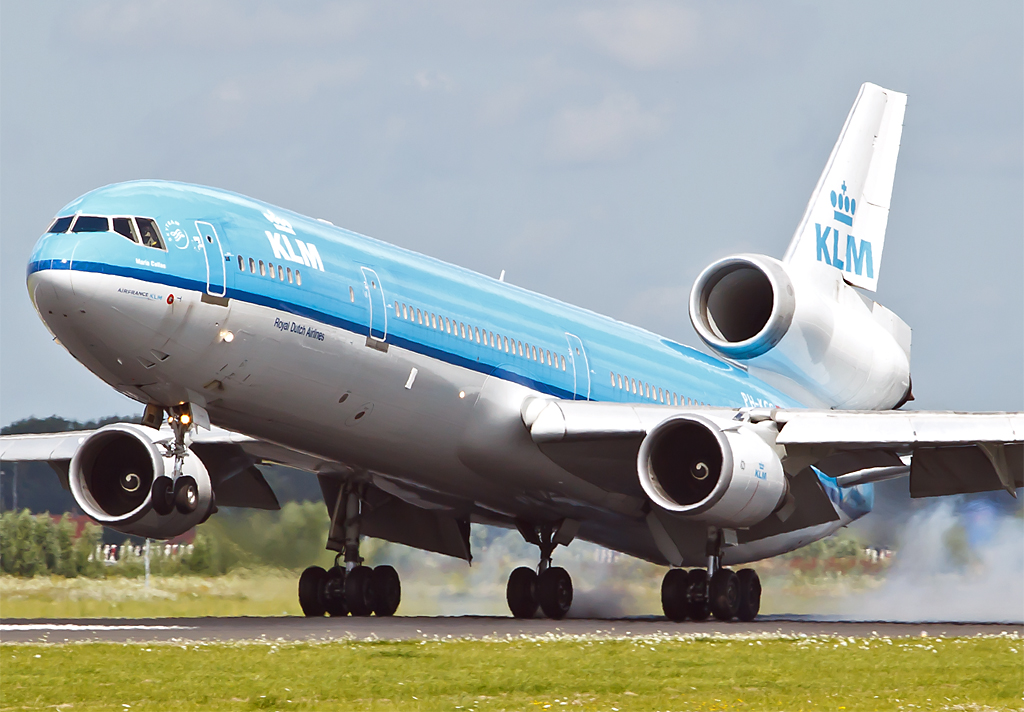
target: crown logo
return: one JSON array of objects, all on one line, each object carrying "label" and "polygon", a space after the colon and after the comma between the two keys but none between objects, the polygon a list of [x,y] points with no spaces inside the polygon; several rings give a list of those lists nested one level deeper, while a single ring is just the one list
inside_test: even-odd
[{"label": "crown logo", "polygon": [[275,215],[272,211],[268,210],[262,214],[269,221],[280,231],[295,235],[295,233],[290,222],[282,217]]},{"label": "crown logo", "polygon": [[834,219],[852,227],[853,217],[856,211],[856,200],[849,197],[846,193],[847,187],[845,181],[841,185],[841,194],[838,194],[833,190],[830,195],[831,203],[834,209]]}]

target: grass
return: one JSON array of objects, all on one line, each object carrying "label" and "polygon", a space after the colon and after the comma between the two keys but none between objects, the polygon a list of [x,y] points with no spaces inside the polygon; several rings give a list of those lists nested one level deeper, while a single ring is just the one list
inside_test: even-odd
[{"label": "grass", "polygon": [[206,577],[196,575],[152,576],[148,588],[143,578],[110,577],[105,579],[71,578],[52,576],[25,578],[0,576],[0,615],[4,618],[50,618],[117,617],[129,618],[168,617],[301,615],[297,597],[297,572],[268,569],[258,571],[240,570],[224,576]]},{"label": "grass", "polygon": [[1017,635],[968,638],[867,638],[692,636],[627,638],[553,637],[498,640],[344,641],[325,643],[112,644],[108,643],[0,645],[0,705],[1,709],[238,710],[661,710],[783,710],[1021,709],[1024,683],[1024,649]]}]

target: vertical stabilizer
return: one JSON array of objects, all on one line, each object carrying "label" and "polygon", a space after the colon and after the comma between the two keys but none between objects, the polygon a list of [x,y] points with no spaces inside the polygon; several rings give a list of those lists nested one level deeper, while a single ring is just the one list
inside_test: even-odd
[{"label": "vertical stabilizer", "polygon": [[872,291],[876,290],[907,99],[906,95],[865,82],[861,88],[784,258],[789,263],[819,262],[841,271],[845,280],[851,284]]}]

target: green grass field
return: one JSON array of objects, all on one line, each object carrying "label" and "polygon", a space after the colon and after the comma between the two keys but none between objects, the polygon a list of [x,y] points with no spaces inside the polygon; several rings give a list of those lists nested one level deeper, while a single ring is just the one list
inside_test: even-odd
[{"label": "green grass field", "polygon": [[89,710],[559,710],[905,710],[930,709],[971,710],[1021,709],[1024,684],[1024,650],[1019,636],[975,638],[881,638],[684,636],[621,639],[556,637],[536,639],[380,642],[185,644],[45,644],[0,646],[0,707],[5,710],[52,709]]}]

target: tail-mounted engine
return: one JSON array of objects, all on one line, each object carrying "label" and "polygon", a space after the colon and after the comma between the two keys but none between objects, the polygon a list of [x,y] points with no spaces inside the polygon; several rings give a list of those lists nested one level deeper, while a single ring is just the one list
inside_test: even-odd
[{"label": "tail-mounted engine", "polygon": [[839,271],[810,264],[796,267],[762,255],[740,255],[716,261],[700,274],[691,291],[689,308],[691,321],[702,340],[717,353],[756,371],[761,378],[792,392],[794,383],[804,404],[851,409],[884,409],[897,407],[910,398],[910,328],[891,311],[868,299],[844,282]]},{"label": "tail-mounted engine", "polygon": [[727,424],[724,429],[708,418],[689,414],[670,417],[653,428],[642,441],[638,456],[638,471],[641,485],[652,501],[666,510],[728,528],[749,527],[766,518],[783,503],[787,490],[786,478],[778,455],[764,440],[745,425]]},{"label": "tail-mounted engine", "polygon": [[171,435],[131,424],[120,423],[106,426],[93,433],[79,446],[70,463],[69,484],[76,502],[85,513],[103,525],[128,534],[163,539],[180,535],[205,519],[214,508],[214,498],[211,479],[202,461],[191,450],[185,453],[180,476],[173,482],[174,460]]}]

